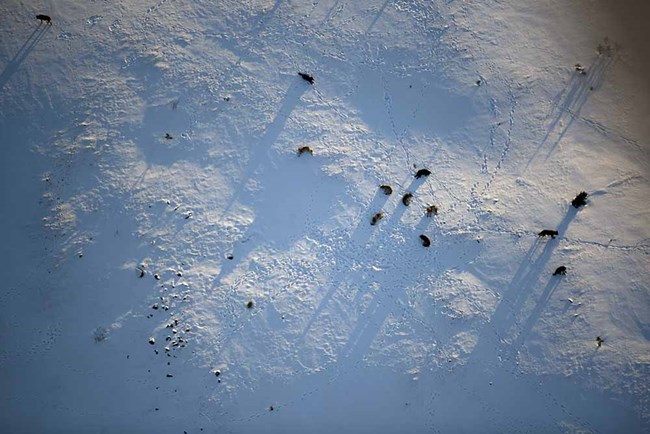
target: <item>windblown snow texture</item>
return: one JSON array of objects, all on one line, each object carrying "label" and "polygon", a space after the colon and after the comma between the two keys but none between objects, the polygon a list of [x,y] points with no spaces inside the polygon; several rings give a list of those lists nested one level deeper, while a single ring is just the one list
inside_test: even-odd
[{"label": "windblown snow texture", "polygon": [[[601,1],[543,2],[288,0],[6,1],[0,5],[0,226],[2,230],[0,308],[1,423],[4,432],[314,433],[467,432],[650,432],[650,208],[648,55],[645,7]],[[570,202],[582,191],[588,194],[587,204],[576,209]],[[536,236],[544,228],[559,232],[555,238]],[[38,13],[51,16],[51,26],[36,19]],[[566,266],[567,276],[552,276],[559,266]],[[412,194],[408,208],[400,202],[406,193]]]}]

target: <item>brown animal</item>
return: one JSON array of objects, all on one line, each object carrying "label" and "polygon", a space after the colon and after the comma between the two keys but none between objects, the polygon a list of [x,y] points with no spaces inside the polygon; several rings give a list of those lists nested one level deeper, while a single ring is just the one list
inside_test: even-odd
[{"label": "brown animal", "polygon": [[313,85],[314,83],[314,79],[311,75],[300,72],[297,74],[304,80],[308,82]]},{"label": "brown animal", "polygon": [[387,185],[381,185],[379,188],[383,191],[385,195],[391,195],[393,191],[391,187]]},{"label": "brown animal", "polygon": [[553,276],[560,275],[566,275],[567,269],[565,266],[561,266],[557,268],[553,274]]},{"label": "brown animal", "polygon": [[52,24],[51,21],[51,17],[47,15],[39,14],[37,16],[36,14],[36,19],[40,20],[41,23],[44,22],[50,25]]},{"label": "brown animal", "polygon": [[583,191],[584,192],[579,193],[572,201],[572,205],[574,208],[578,208],[587,204],[586,200],[588,195],[589,194]]},{"label": "brown animal", "polygon": [[431,245],[431,241],[430,240],[427,236],[422,234],[421,236],[420,234],[420,238],[424,247],[428,247]]},{"label": "brown animal", "polygon": [[404,195],[402,199],[402,203],[406,206],[408,206],[410,205],[413,194],[409,192]]},{"label": "brown animal", "polygon": [[543,230],[537,234],[540,237],[544,237],[549,236],[554,239],[555,237],[555,236],[559,235],[558,231],[554,230]]},{"label": "brown animal", "polygon": [[375,225],[384,217],[384,213],[382,212],[378,212],[372,217],[371,221],[371,225]]},{"label": "brown animal", "polygon": [[305,153],[310,153],[308,154],[313,155],[313,150],[308,146],[302,146],[297,151],[299,156]]},{"label": "brown animal", "polygon": [[438,211],[438,210],[437,206],[433,205],[431,205],[426,208],[426,213],[424,214],[428,217],[432,217],[433,215],[437,215]]}]

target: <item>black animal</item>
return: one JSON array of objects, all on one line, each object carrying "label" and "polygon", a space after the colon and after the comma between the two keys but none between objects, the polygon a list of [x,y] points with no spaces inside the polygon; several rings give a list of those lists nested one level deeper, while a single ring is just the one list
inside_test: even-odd
[{"label": "black animal", "polygon": [[426,208],[426,213],[424,214],[428,217],[431,217],[438,214],[438,210],[437,206],[433,205],[431,205]]},{"label": "black animal", "polygon": [[371,221],[371,225],[375,225],[384,217],[384,213],[382,212],[378,212],[372,217]]},{"label": "black animal", "polygon": [[254,306],[254,302],[251,300],[246,303],[246,307],[249,309],[252,309]]},{"label": "black animal", "polygon": [[561,266],[557,268],[553,274],[553,276],[560,275],[566,275],[567,269],[565,266]]},{"label": "black animal", "polygon": [[419,169],[415,175],[415,178],[418,179],[422,177],[423,176],[428,176],[432,173],[427,169]]},{"label": "black animal", "polygon": [[586,205],[586,200],[589,194],[583,191],[578,194],[572,201],[572,206],[576,208]]},{"label": "black animal", "polygon": [[598,347],[601,347],[604,342],[604,341],[599,335],[598,337],[597,335],[596,340]]},{"label": "black animal", "polygon": [[164,138],[168,140],[172,140],[173,139],[173,135],[172,137],[169,133],[166,133]]},{"label": "black animal", "polygon": [[313,150],[308,146],[302,146],[297,151],[299,156],[305,153],[310,153],[308,154],[313,155]]},{"label": "black animal", "polygon": [[407,193],[403,196],[402,201],[402,202],[405,206],[409,206],[413,195],[412,193]]},{"label": "black animal", "polygon": [[37,16],[36,14],[36,19],[41,20],[39,21],[44,22],[51,25],[51,17],[47,15],[39,14]]},{"label": "black animal", "polygon": [[314,79],[311,75],[300,72],[297,74],[304,80],[308,82],[313,85],[314,83]]},{"label": "black animal", "polygon": [[559,235],[558,231],[554,230],[550,230],[546,229],[547,230],[543,230],[537,234],[539,235],[537,236],[542,237],[551,236],[551,238],[555,239],[555,236]]},{"label": "black animal", "polygon": [[379,188],[383,191],[385,195],[391,195],[393,191],[391,187],[387,185],[381,185]]},{"label": "black animal", "polygon": [[420,234],[420,238],[424,247],[428,247],[431,245],[431,241],[430,240],[427,236],[422,234],[421,236]]}]

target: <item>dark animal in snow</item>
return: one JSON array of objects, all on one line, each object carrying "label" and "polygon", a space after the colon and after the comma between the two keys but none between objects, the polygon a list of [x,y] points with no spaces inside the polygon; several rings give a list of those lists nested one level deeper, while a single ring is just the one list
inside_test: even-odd
[{"label": "dark animal in snow", "polygon": [[308,154],[313,155],[313,150],[308,146],[302,146],[297,151],[299,156],[305,153],[310,153]]},{"label": "dark animal in snow", "polygon": [[254,303],[252,300],[247,302],[246,306],[248,309],[252,309],[254,305]]},{"label": "dark animal in snow", "polygon": [[51,25],[51,17],[47,15],[42,14],[38,14],[37,16],[36,14],[36,19],[41,20],[39,21],[44,22]]},{"label": "dark animal in snow", "polygon": [[375,225],[384,217],[384,213],[382,212],[378,212],[372,217],[371,221],[371,225]]},{"label": "dark animal in snow", "polygon": [[166,133],[164,138],[168,140],[170,140],[174,138],[168,133]]},{"label": "dark animal in snow", "polygon": [[604,342],[604,341],[599,335],[598,337],[597,335],[596,340],[598,347],[601,347]]},{"label": "dark animal in snow", "polygon": [[412,193],[407,193],[403,196],[402,201],[402,202],[405,206],[409,206],[413,195]]},{"label": "dark animal in snow", "polygon": [[432,173],[427,169],[419,169],[415,175],[415,178],[419,179],[420,178],[423,176],[428,176]]},{"label": "dark animal in snow", "polygon": [[587,73],[585,67],[578,63],[573,66],[576,68],[574,69],[582,75],[586,75]]},{"label": "dark animal in snow", "polygon": [[314,84],[314,80],[313,76],[310,75],[305,73],[299,72],[298,75],[304,80],[310,83],[310,84]]},{"label": "dark animal in snow", "polygon": [[431,205],[426,208],[426,213],[424,214],[428,217],[432,217],[433,215],[437,215],[438,211],[438,210],[437,206],[433,205]]},{"label": "dark animal in snow", "polygon": [[145,272],[142,268],[136,267],[136,270],[139,272],[139,276],[137,277],[141,278],[144,277],[145,273]]},{"label": "dark animal in snow", "polygon": [[545,229],[538,233],[539,238],[540,237],[544,237],[549,236],[554,239],[559,233],[555,230],[551,230]]},{"label": "dark animal in snow", "polygon": [[420,235],[420,238],[424,247],[429,247],[431,244],[431,242],[429,238],[425,235]]},{"label": "dark animal in snow", "polygon": [[586,200],[589,194],[583,191],[578,194],[572,201],[572,206],[576,208],[586,205]]},{"label": "dark animal in snow", "polygon": [[381,185],[379,188],[383,191],[385,195],[391,195],[393,191],[391,187],[387,185]]},{"label": "dark animal in snow", "polygon": [[560,275],[566,275],[567,269],[565,266],[561,266],[557,268],[553,274],[553,276]]}]

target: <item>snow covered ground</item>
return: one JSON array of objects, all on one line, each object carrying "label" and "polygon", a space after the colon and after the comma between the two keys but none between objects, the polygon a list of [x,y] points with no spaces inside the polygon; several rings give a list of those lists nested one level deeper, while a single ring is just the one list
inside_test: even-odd
[{"label": "snow covered ground", "polygon": [[[35,1],[4,0],[0,6],[0,225],[2,229],[0,305],[0,409],[2,432],[316,433],[469,432],[650,432],[650,112],[648,8],[640,1],[269,0]],[[589,192],[588,205],[576,210],[569,202],[581,191]],[[541,229],[558,229],[556,239],[536,237]],[[37,13],[52,15],[52,27],[33,19]],[[314,75],[314,86],[299,78],[298,71]],[[369,219],[381,210],[385,217],[372,227]],[[438,215],[426,217],[426,206],[437,205]],[[413,177],[421,167],[432,171],[429,177]],[[409,207],[400,201],[407,192],[414,194]],[[423,248],[419,235],[429,236],[432,245]],[[568,275],[551,276],[563,264]],[[295,152],[308,145],[314,155]],[[377,187],[391,185],[390,197]]]}]

